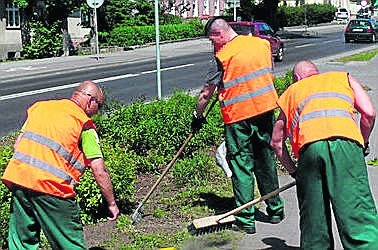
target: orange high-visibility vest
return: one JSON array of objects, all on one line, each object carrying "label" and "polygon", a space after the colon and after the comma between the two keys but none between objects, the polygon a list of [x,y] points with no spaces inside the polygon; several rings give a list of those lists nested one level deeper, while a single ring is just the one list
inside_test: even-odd
[{"label": "orange high-visibility vest", "polygon": [[317,141],[336,137],[347,138],[355,141],[364,146],[363,138],[358,126],[356,116],[356,111],[353,105],[355,101],[353,91],[349,84],[347,72],[330,72],[311,76],[301,80],[290,86],[279,98],[278,104],[285,114],[287,119],[286,126],[286,133],[291,141],[293,153],[298,157],[300,149],[306,144]]},{"label": "orange high-visibility vest", "polygon": [[93,122],[77,104],[70,100],[54,100],[37,102],[28,109],[28,116],[21,139],[2,177],[2,181],[9,187],[14,183],[25,188],[63,198],[70,198],[75,196],[75,186],[80,182],[80,178],[83,174],[86,168],[87,161],[79,147],[82,129],[95,128]]},{"label": "orange high-visibility vest", "polygon": [[268,41],[255,37],[239,35],[229,42],[221,49],[216,54],[216,56],[222,64],[223,70],[223,86],[218,91],[218,96],[220,103],[224,123],[228,124],[247,119],[274,109],[278,106],[276,103],[278,96],[273,84],[273,78],[272,59],[270,45]]}]

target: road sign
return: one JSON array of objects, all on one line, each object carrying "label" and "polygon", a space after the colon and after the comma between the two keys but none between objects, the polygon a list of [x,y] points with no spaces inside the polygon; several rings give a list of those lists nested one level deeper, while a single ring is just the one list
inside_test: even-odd
[{"label": "road sign", "polygon": [[92,8],[97,8],[101,6],[103,4],[104,0],[86,0],[87,4]]}]

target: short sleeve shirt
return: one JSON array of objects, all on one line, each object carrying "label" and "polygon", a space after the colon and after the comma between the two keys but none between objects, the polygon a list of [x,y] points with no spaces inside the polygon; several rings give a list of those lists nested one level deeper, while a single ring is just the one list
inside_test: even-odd
[{"label": "short sleeve shirt", "polygon": [[86,158],[88,159],[101,158],[103,157],[100,146],[99,139],[98,135],[95,129],[89,129],[83,131],[81,137],[81,143],[82,149]]}]

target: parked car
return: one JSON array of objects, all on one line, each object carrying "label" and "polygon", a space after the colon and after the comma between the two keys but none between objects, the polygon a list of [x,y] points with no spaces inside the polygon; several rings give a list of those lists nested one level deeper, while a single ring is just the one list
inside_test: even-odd
[{"label": "parked car", "polygon": [[349,11],[345,8],[338,8],[336,12],[335,13],[335,19],[338,20],[349,20],[350,16],[350,15]]},{"label": "parked car", "polygon": [[259,37],[268,40],[270,43],[272,54],[275,61],[283,61],[284,53],[284,43],[279,36],[277,36],[271,27],[267,24],[263,22],[254,22],[243,21],[239,22],[228,22],[235,31],[237,33],[241,35],[249,35]]},{"label": "parked car", "polygon": [[376,20],[372,19],[352,19],[354,20],[350,20],[345,30],[344,34],[345,42],[348,43],[353,40],[354,41],[359,41],[363,40],[365,41],[376,42],[376,40],[378,32],[378,23]]}]

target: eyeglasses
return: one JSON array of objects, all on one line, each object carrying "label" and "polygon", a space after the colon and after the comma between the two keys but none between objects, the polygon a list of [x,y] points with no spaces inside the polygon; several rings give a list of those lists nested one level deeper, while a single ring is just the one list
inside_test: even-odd
[{"label": "eyeglasses", "polygon": [[98,107],[98,109],[101,109],[103,105],[103,103],[98,100],[96,99],[98,98],[93,97],[91,94],[87,93],[86,94],[86,95],[91,97],[91,100],[93,100],[97,103]]}]

